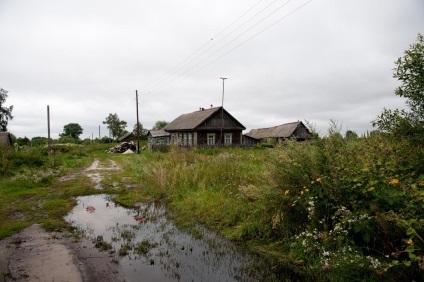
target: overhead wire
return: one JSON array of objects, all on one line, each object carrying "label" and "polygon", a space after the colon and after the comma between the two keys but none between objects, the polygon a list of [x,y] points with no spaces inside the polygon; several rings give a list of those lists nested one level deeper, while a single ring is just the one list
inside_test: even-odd
[{"label": "overhead wire", "polygon": [[[217,61],[228,54],[232,52],[267,30],[280,22],[296,12],[314,0],[309,0],[293,10],[284,16],[261,30],[240,43],[233,48],[204,65],[196,69],[195,68],[231,44],[268,18],[293,0],[289,0],[278,7],[259,20],[254,24],[245,30],[223,46],[216,50],[211,54],[208,55],[203,59],[192,66],[190,68],[179,74],[179,78],[173,78],[168,81],[163,83],[161,87],[153,87],[149,93],[162,91],[170,88],[178,84],[182,81],[190,77],[204,69]],[[236,22],[244,16],[261,2],[264,0],[261,0],[253,6],[241,16],[219,33],[215,37],[219,36]],[[234,30],[230,34],[239,29],[261,12],[275,2],[275,1],[266,7],[239,26]],[[179,64],[177,66],[200,51],[200,50],[208,44],[204,44],[201,48],[185,59]],[[227,35],[213,46],[213,47],[229,36]],[[183,70],[182,66],[177,72]],[[192,69],[195,69],[193,72],[189,73]],[[202,54],[211,49],[211,48],[203,52]],[[181,78],[184,74],[188,74],[187,75]],[[175,82],[173,81],[178,80]]]},{"label": "overhead wire", "polygon": [[[169,85],[165,85],[162,87],[157,89],[156,91],[162,91],[174,86],[184,80],[207,67],[221,58],[235,50],[265,31],[283,20],[299,10],[305,6],[313,0],[309,0],[309,1],[303,4],[281,18],[255,34],[242,42],[230,50],[221,55],[205,65],[185,76],[181,78],[174,83]],[[197,63],[187,70],[180,74],[180,76],[186,74],[191,70],[192,70],[225,48],[245,34],[261,23],[266,19],[293,0],[289,0],[258,21],[253,25],[234,38],[229,42],[199,62]],[[169,83],[176,80],[177,79],[172,79]]]},{"label": "overhead wire", "polygon": [[257,3],[252,6],[247,10],[240,16],[229,25],[215,35],[211,37],[211,39],[204,43],[201,47],[196,50],[191,54],[177,64],[170,68],[167,72],[163,74],[158,78],[154,79],[152,83],[151,83],[146,86],[147,88],[152,87],[157,84],[161,82],[167,78],[175,73],[173,70],[180,66],[186,61],[198,53],[208,45],[215,39],[217,38],[247,14],[264,0],[259,0]]}]

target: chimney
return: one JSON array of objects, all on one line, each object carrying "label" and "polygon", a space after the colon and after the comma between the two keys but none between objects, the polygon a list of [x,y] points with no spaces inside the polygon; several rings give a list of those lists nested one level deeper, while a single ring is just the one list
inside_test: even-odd
[{"label": "chimney", "polygon": [[213,105],[211,103],[211,108],[213,108]]}]

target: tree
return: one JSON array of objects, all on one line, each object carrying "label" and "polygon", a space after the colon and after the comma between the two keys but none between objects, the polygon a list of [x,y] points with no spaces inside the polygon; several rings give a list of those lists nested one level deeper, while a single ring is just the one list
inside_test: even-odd
[{"label": "tree", "polygon": [[48,140],[46,139],[48,138],[44,137],[36,136],[38,137],[33,137],[31,140],[32,147],[33,146],[42,146],[46,145]]},{"label": "tree", "polygon": [[159,130],[166,126],[169,122],[163,121],[157,121],[152,129],[155,130]]},{"label": "tree", "polygon": [[384,109],[382,114],[373,122],[373,126],[377,126],[380,130],[398,135],[416,136],[421,135],[424,131],[424,48],[424,37],[418,33],[417,43],[410,45],[410,49],[405,51],[404,56],[399,58],[395,63],[396,67],[394,70],[393,77],[398,79],[401,84],[395,91],[396,95],[407,99],[406,103],[410,111],[395,109],[396,110]]},{"label": "tree", "polygon": [[58,135],[61,137],[69,136],[76,139],[79,139],[79,137],[83,132],[83,130],[81,126],[77,123],[70,123],[66,125],[65,125],[63,129],[63,133]]},{"label": "tree", "polygon": [[24,138],[19,137],[19,138],[16,139],[16,143],[20,146],[27,146],[31,144],[31,140],[25,136]]},{"label": "tree", "polygon": [[125,127],[127,126],[127,122],[122,120],[123,121],[121,121],[116,113],[115,114],[111,114],[111,112],[104,122],[103,123],[103,124],[107,124],[107,128],[109,129],[113,139],[115,139],[123,135],[125,131]]},{"label": "tree", "polygon": [[[140,139],[147,139],[148,130],[144,129],[142,124],[139,122],[138,121],[139,127]],[[136,123],[133,128],[133,132],[134,136],[138,137],[137,136],[137,123]]]},{"label": "tree", "polygon": [[358,138],[358,134],[354,131],[350,130],[347,130],[345,134],[345,139],[352,140],[353,140]]},{"label": "tree", "polygon": [[4,90],[5,89],[0,88],[0,131],[7,131],[7,127],[8,123],[9,120],[13,120],[12,112],[13,110],[13,105],[9,107],[7,107],[3,106],[6,100],[8,91]]}]

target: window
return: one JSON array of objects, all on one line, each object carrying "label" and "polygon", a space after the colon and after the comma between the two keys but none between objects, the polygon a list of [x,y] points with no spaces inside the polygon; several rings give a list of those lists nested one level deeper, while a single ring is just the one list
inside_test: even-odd
[{"label": "window", "polygon": [[192,133],[188,133],[188,145],[191,146],[193,145],[192,140]]},{"label": "window", "polygon": [[213,133],[208,133],[207,136],[207,144],[210,145],[215,145],[215,134]]},{"label": "window", "polygon": [[225,133],[224,138],[225,138],[224,140],[224,144],[227,145],[231,145],[232,143],[232,133]]},{"label": "window", "polygon": [[183,140],[183,145],[186,146],[187,144],[187,133],[184,133],[183,137],[184,135]]}]

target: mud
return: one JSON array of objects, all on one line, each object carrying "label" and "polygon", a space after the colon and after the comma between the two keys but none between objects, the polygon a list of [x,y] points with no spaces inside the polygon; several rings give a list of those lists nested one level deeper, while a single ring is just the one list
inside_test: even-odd
[{"label": "mud", "polygon": [[[84,238],[76,240],[72,235],[66,232],[46,232],[40,225],[33,225],[12,236],[0,241],[0,282],[7,281],[126,281],[119,273],[119,265],[113,262],[112,257],[106,252],[102,252],[95,248],[94,244],[90,241]],[[102,189],[100,185],[102,178],[101,171],[111,172],[120,170],[116,163],[109,159],[107,163],[101,163],[97,160],[89,167],[83,171],[90,178],[97,189]],[[67,181],[76,178],[76,174],[60,178],[61,181]]]},{"label": "mud", "polygon": [[0,269],[2,273],[0,281],[125,281],[119,274],[118,265],[112,263],[110,258],[107,253],[98,251],[93,245],[93,243],[84,239],[77,241],[69,234],[65,232],[56,232],[50,233],[45,231],[38,225],[32,225],[19,233],[0,242]]}]

